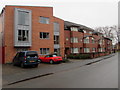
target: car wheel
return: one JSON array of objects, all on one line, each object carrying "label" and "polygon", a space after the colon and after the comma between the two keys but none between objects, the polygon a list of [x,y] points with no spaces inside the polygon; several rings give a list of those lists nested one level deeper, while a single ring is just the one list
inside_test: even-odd
[{"label": "car wheel", "polygon": [[25,67],[24,63],[21,63],[20,65],[23,69]]},{"label": "car wheel", "polygon": [[50,60],[50,64],[53,64],[55,62],[52,60]]}]

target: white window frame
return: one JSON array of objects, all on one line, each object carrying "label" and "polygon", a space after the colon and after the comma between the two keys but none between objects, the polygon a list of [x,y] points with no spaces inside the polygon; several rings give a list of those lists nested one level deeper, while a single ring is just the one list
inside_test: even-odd
[{"label": "white window frame", "polygon": [[78,28],[76,27],[71,27],[71,31],[78,31]]},{"label": "white window frame", "polygon": [[90,48],[84,48],[84,53],[89,53],[90,52]]},{"label": "white window frame", "polygon": [[84,37],[84,43],[90,43],[89,38],[90,37],[86,37],[85,39]]},{"label": "white window frame", "polygon": [[78,38],[76,37],[72,37],[71,39],[71,43],[78,43]]},{"label": "white window frame", "polygon": [[[49,32],[40,32],[40,39],[49,39],[50,35],[49,37]],[[44,34],[46,34],[46,37],[48,33],[48,37],[44,38],[43,35]],[[42,33],[42,37],[41,35]]]},{"label": "white window frame", "polygon": [[[43,24],[50,24],[50,20],[49,17],[40,16],[40,21],[39,22]],[[44,21],[43,22],[43,20],[44,20]]]},{"label": "white window frame", "polygon": [[49,48],[40,48],[40,55],[48,55],[50,50]]},{"label": "white window frame", "polygon": [[71,53],[79,53],[79,48],[71,48]]}]

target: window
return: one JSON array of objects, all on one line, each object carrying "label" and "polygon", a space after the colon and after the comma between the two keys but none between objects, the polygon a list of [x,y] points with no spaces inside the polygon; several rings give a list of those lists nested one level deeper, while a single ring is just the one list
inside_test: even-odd
[{"label": "window", "polygon": [[90,49],[88,48],[84,48],[84,53],[89,53],[90,51]]},{"label": "window", "polygon": [[92,34],[91,30],[89,33],[90,34]]},{"label": "window", "polygon": [[60,30],[59,23],[58,22],[54,22],[54,32],[59,32]]},{"label": "window", "polygon": [[49,48],[40,48],[40,54],[44,55],[49,54]]},{"label": "window", "polygon": [[66,41],[70,40],[68,39],[70,38],[66,37]]},{"label": "window", "polygon": [[71,43],[78,43],[78,38],[74,37],[72,38],[71,39]]},{"label": "window", "polygon": [[76,27],[71,27],[71,31],[78,31],[78,28]]},{"label": "window", "polygon": [[99,44],[102,44],[102,39],[100,39],[99,42]]},{"label": "window", "polygon": [[87,33],[86,30],[83,30],[84,33]]},{"label": "window", "polygon": [[40,38],[43,39],[49,39],[49,33],[44,32],[40,32]]},{"label": "window", "polygon": [[71,48],[71,53],[79,53],[78,50],[80,48]]},{"label": "window", "polygon": [[25,55],[25,53],[24,52],[20,52],[19,55],[19,57],[24,57]]},{"label": "window", "polygon": [[84,39],[84,43],[89,43],[89,37],[87,37]]},{"label": "window", "polygon": [[24,11],[18,11],[18,24],[21,25],[29,25],[29,13]]},{"label": "window", "polygon": [[99,52],[103,52],[103,49],[101,48],[98,49]]},{"label": "window", "polygon": [[59,44],[59,36],[55,35],[54,36],[54,44]]},{"label": "window", "polygon": [[28,41],[28,34],[29,36],[28,32],[30,31],[26,30],[18,30],[18,41]]},{"label": "window", "polygon": [[95,43],[95,40],[92,36],[92,43]]},{"label": "window", "polygon": [[47,17],[42,17],[41,15],[40,19],[40,23],[47,24],[49,24],[49,18]]},{"label": "window", "polygon": [[92,48],[92,52],[95,52],[96,50],[96,48]]}]

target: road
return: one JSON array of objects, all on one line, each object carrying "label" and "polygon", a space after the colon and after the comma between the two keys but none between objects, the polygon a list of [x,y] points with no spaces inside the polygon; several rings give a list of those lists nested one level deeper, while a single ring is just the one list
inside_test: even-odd
[{"label": "road", "polygon": [[46,76],[33,79],[25,81],[10,85],[5,86],[4,88],[118,88],[118,54],[116,54],[116,55],[110,58],[88,65],[83,66],[81,67],[71,68],[71,69],[59,72],[57,72],[53,74]]}]

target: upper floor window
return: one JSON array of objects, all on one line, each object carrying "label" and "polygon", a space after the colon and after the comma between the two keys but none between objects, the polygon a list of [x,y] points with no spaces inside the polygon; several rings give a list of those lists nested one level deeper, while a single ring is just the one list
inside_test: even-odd
[{"label": "upper floor window", "polygon": [[84,43],[89,43],[89,37],[85,37],[87,38],[84,38]]},{"label": "upper floor window", "polygon": [[99,41],[99,44],[102,44],[103,40],[101,38]]},{"label": "upper floor window", "polygon": [[45,32],[40,32],[40,38],[43,39],[49,39],[49,33]]},{"label": "upper floor window", "polygon": [[29,25],[29,12],[22,11],[18,11],[18,25]]},{"label": "upper floor window", "polygon": [[83,30],[84,33],[87,33],[86,30]]},{"label": "upper floor window", "polygon": [[58,22],[54,22],[54,32],[59,32],[60,31],[60,27]]},{"label": "upper floor window", "polygon": [[71,43],[78,43],[78,38],[74,37],[72,38],[71,39]]},{"label": "upper floor window", "polygon": [[66,37],[66,41],[70,40],[68,39],[70,38]]},{"label": "upper floor window", "polygon": [[92,43],[95,43],[95,40],[92,36]]},{"label": "upper floor window", "polygon": [[71,27],[71,31],[78,31],[78,28],[76,27]]},{"label": "upper floor window", "polygon": [[47,24],[49,24],[49,18],[48,17],[44,17],[40,16],[40,23]]},{"label": "upper floor window", "polygon": [[18,30],[18,41],[28,41],[28,39],[29,33],[28,35],[29,30]]},{"label": "upper floor window", "polygon": [[91,30],[89,33],[90,34],[92,34]]}]

